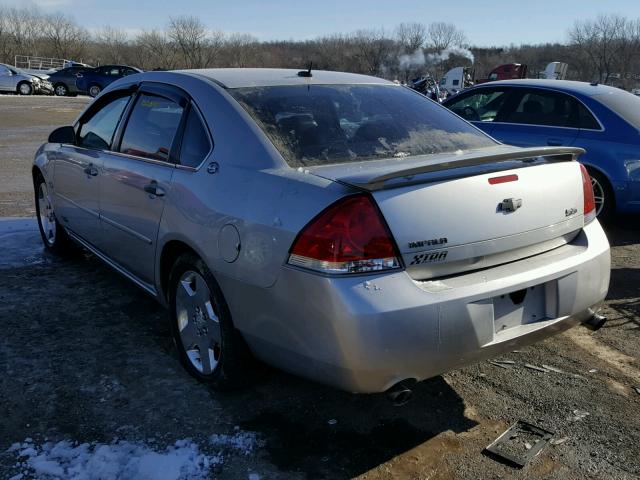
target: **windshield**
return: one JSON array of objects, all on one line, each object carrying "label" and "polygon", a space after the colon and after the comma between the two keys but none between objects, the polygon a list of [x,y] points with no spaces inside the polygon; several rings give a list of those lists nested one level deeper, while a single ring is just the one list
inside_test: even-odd
[{"label": "windshield", "polygon": [[406,88],[393,85],[300,85],[292,86],[251,87],[234,89],[229,91],[251,115],[291,166],[295,167],[359,161],[369,159],[395,157],[401,158],[410,156],[449,152],[495,146],[494,141],[438,104]]}]

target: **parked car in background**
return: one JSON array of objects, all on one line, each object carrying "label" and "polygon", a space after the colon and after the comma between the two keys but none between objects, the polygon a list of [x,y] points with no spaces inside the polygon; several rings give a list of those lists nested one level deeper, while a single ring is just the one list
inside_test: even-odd
[{"label": "parked car in background", "polygon": [[83,70],[77,74],[76,83],[77,90],[83,92],[87,92],[91,97],[95,97],[107,86],[117,79],[133,74],[142,72],[142,70],[134,67],[119,65],[106,65],[95,68]]},{"label": "parked car in background", "polygon": [[49,75],[49,80],[53,87],[55,95],[60,96],[74,96],[80,94],[86,94],[86,91],[80,90],[76,87],[76,82],[78,74],[83,73],[88,70],[92,70],[92,67],[85,66],[81,64],[77,64],[59,70]]},{"label": "parked car in background", "polygon": [[498,140],[507,144],[524,147],[541,146],[572,146],[584,148],[587,152],[579,159],[587,168],[592,180],[598,215],[602,218],[610,217],[614,212],[629,213],[640,212],[640,98],[618,88],[581,82],[553,80],[512,80],[480,85],[466,90],[446,100],[444,105]]},{"label": "parked car in background", "polygon": [[170,324],[181,361],[193,376],[221,388],[244,381],[246,346],[261,360],[292,372],[354,392],[382,392],[404,381],[422,379],[529,344],[593,318],[594,310],[607,294],[610,266],[609,244],[595,216],[593,193],[585,168],[574,160],[583,151],[564,147],[523,149],[502,145],[425,96],[383,79],[353,74],[272,69],[215,69],[177,72],[149,72],[124,78],[110,85],[71,126],[58,128],[37,152],[33,167],[37,215],[45,248],[60,253],[77,241],[169,308]]},{"label": "parked car in background", "polygon": [[49,75],[37,75],[24,72],[12,66],[5,64],[0,64],[0,91],[15,93],[22,95],[43,94],[49,95],[53,93],[53,89],[51,83],[47,80]]}]

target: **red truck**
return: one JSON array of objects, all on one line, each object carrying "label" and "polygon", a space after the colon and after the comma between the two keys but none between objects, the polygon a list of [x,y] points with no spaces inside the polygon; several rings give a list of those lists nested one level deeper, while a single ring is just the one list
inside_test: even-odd
[{"label": "red truck", "polygon": [[497,67],[490,72],[488,78],[484,79],[476,80],[476,84],[484,83],[492,81],[501,80],[519,79],[526,78],[527,74],[527,64],[522,64],[513,63],[511,64],[505,64]]}]

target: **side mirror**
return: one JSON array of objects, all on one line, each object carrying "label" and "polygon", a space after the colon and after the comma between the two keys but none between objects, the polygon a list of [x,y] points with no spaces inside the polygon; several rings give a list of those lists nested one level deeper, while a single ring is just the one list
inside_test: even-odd
[{"label": "side mirror", "polygon": [[70,126],[64,126],[58,128],[51,132],[48,138],[48,142],[50,143],[71,144],[75,144],[76,138],[74,127]]}]

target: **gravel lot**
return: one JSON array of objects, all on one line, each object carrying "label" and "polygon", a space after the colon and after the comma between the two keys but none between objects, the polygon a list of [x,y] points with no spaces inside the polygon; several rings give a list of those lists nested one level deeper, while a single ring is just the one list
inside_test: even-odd
[{"label": "gravel lot", "polygon": [[[640,478],[640,375],[640,217],[622,218],[605,227],[613,247],[612,285],[604,311],[610,322],[595,334],[581,327],[502,358],[516,363],[504,368],[485,362],[417,384],[411,403],[395,408],[384,395],[351,395],[324,387],[257,365],[253,387],[222,395],[193,380],[180,368],[163,311],[154,301],[87,253],[64,261],[43,253],[35,222],[30,171],[33,153],[54,127],[70,123],[89,100],[85,98],[24,97],[0,96],[0,218],[0,235],[0,324],[4,332],[0,345],[0,478],[34,478],[33,471],[10,445],[27,440],[38,446],[46,441],[97,442],[108,444],[119,441],[141,442],[161,450],[181,439],[190,439],[202,452],[219,457],[208,473],[211,478],[254,479],[263,478],[470,479],[516,478],[523,479]],[[482,449],[519,418],[552,431],[562,443],[551,445],[520,471],[481,455]],[[526,369],[523,364],[549,365],[563,372]]]}]

